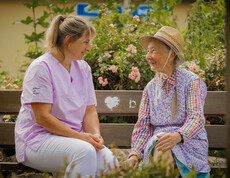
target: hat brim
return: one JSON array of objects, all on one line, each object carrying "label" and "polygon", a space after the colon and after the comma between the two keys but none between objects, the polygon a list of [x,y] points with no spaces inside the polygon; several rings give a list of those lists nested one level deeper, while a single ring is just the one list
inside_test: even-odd
[{"label": "hat brim", "polygon": [[178,57],[180,61],[180,64],[184,63],[184,58],[179,51],[178,51],[174,48],[172,47],[164,41],[157,37],[153,36],[144,36],[140,38],[140,42],[143,47],[147,50],[148,45],[151,40],[151,39],[155,39],[160,41],[167,45],[168,46],[175,52]]}]

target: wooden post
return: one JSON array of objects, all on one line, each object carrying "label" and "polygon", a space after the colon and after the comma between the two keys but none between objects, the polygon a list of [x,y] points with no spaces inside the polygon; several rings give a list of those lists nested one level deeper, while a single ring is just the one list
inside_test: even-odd
[{"label": "wooden post", "polygon": [[227,111],[226,115],[227,127],[228,127],[227,132],[227,141],[226,139],[227,145],[227,171],[227,177],[230,178],[230,138],[229,140],[230,136],[230,0],[225,0],[226,4],[226,45],[227,53],[226,57],[227,65],[227,80],[226,78],[227,84],[227,101],[226,106]]}]

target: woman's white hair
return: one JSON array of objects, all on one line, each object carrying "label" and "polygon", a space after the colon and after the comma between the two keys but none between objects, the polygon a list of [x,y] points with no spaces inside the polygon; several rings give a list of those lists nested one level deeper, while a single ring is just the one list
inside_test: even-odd
[{"label": "woman's white hair", "polygon": [[[177,69],[180,65],[180,60],[176,54],[174,61],[173,62],[175,68]],[[163,47],[165,52],[168,54],[170,49],[171,49],[169,46],[162,42],[158,40],[162,45],[162,47]]]}]

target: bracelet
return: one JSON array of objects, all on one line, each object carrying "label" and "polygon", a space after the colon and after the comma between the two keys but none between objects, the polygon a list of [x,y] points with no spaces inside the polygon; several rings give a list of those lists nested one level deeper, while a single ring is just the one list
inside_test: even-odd
[{"label": "bracelet", "polygon": [[136,156],[138,158],[138,162],[140,162],[140,159],[138,155],[133,153],[134,154],[130,154],[128,157],[128,159],[132,157],[132,156]]}]

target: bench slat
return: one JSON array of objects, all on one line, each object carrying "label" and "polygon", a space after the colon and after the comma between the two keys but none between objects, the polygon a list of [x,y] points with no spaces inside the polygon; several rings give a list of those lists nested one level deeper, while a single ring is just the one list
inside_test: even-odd
[{"label": "bench slat", "polygon": [[110,146],[116,146],[121,148],[124,147],[130,147],[131,145],[131,137],[134,126],[134,124],[110,124],[102,123],[100,124],[101,134],[104,139],[105,143],[105,145]]},{"label": "bench slat", "polygon": [[[120,147],[130,147],[131,143],[131,137],[134,126],[134,124],[117,124],[101,123],[100,125],[101,131],[101,133],[105,141],[105,145],[109,146],[114,145]],[[221,149],[226,148],[226,141],[227,126],[225,125],[206,125],[205,127],[207,131],[209,143],[209,148],[216,149]],[[14,128],[15,124],[13,123],[0,123],[0,146],[14,146]]]},{"label": "bench slat", "polygon": [[37,170],[26,166],[17,162],[0,162],[0,170],[3,171],[11,171],[15,172],[19,170],[21,171],[32,172],[41,172]]},{"label": "bench slat", "polygon": [[14,130],[15,124],[13,123],[6,123],[0,122],[0,146],[13,146],[15,145],[14,140],[15,136],[14,135]]},{"label": "bench slat", "polygon": [[0,90],[0,113],[3,113],[16,114],[18,113],[21,105],[20,100],[21,95],[21,91],[19,90],[15,91],[17,90]]},{"label": "bench slat", "polygon": [[206,115],[225,115],[226,113],[226,98],[227,92],[225,91],[208,91],[207,94],[205,102],[204,113]]},{"label": "bench slat", "polygon": [[[142,94],[142,91],[137,91],[133,90],[127,91],[115,90],[96,90],[97,104],[97,110],[100,115],[123,115],[123,116],[127,115],[131,116],[132,115],[137,115]],[[204,110],[205,115],[225,115],[226,102],[225,101],[226,91],[208,91],[207,94]],[[0,114],[2,113],[15,114],[19,112],[20,106],[20,99],[21,91],[9,90],[0,90],[0,96],[1,100],[0,105]]]},{"label": "bench slat", "polygon": [[227,147],[227,142],[226,144],[227,136],[227,125],[206,125],[205,128],[207,132],[207,135],[209,143],[209,148],[216,149],[226,149]]},{"label": "bench slat", "polygon": [[97,110],[99,114],[108,115],[121,115],[125,116],[126,115],[130,116],[133,115],[137,115],[139,108],[140,103],[142,95],[142,91],[122,91],[116,90],[118,91],[104,90],[98,90],[96,91],[97,103]]}]

